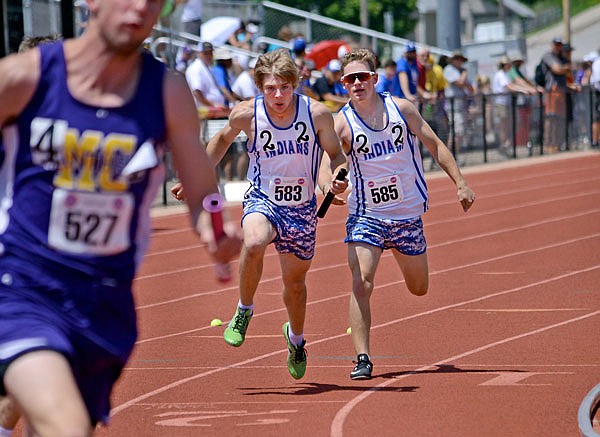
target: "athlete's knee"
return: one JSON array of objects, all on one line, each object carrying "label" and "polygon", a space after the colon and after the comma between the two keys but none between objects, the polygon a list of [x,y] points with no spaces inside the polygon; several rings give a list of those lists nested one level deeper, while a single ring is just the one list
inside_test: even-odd
[{"label": "athlete's knee", "polygon": [[426,282],[422,282],[411,284],[407,284],[410,293],[416,296],[423,296],[427,294],[428,290],[428,281],[424,281]]},{"label": "athlete's knee", "polygon": [[39,418],[31,420],[29,424],[34,432],[34,435],[45,436],[83,437],[87,437],[92,435],[92,427],[88,418],[80,415],[67,417],[63,414],[49,414],[44,418]]},{"label": "athlete's knee", "polygon": [[244,239],[243,248],[247,255],[252,256],[261,256],[264,254],[267,244],[264,239],[259,236],[249,236],[251,237],[246,236]]},{"label": "athlete's knee", "polygon": [[354,283],[352,291],[355,297],[360,300],[369,299],[371,295],[374,288],[374,284],[373,280],[370,280],[366,278],[362,278],[362,279]]}]

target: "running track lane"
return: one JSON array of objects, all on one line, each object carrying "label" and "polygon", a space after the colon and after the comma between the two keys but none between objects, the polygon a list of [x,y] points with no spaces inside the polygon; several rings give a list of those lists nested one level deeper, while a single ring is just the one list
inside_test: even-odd
[{"label": "running track lane", "polygon": [[494,436],[515,435],[578,436],[577,409],[585,394],[600,381],[600,345],[589,336],[600,331],[599,285],[600,271],[600,160],[599,154],[570,154],[503,167],[491,166],[467,170],[467,178],[479,196],[472,212],[462,215],[449,180],[430,177],[431,209],[424,217],[429,249],[431,277],[430,293],[422,298],[410,296],[390,255],[383,255],[372,300],[373,324],[371,341],[375,378],[357,383],[348,379],[353,352],[346,330],[349,277],[342,240],[344,208],[332,208],[319,226],[317,254],[308,275],[309,303],[306,328],[309,368],[304,380],[294,381],[285,369],[285,350],[280,328],[286,317],[280,294],[280,276],[274,252],[268,251],[263,282],[256,297],[256,312],[244,347],[231,349],[221,340],[222,328],[209,328],[209,321],[216,316],[226,322],[238,298],[234,283],[223,287],[212,280],[210,263],[180,215],[155,218],[155,240],[135,286],[140,318],[140,338],[135,353],[113,395],[112,426],[97,433],[102,436],[206,436],[242,434],[253,436],[307,435]]}]

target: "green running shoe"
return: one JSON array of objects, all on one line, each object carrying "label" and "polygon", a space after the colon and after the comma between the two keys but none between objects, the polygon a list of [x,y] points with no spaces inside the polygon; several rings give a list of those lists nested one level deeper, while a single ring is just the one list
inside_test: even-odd
[{"label": "green running shoe", "polygon": [[251,309],[244,310],[238,307],[235,313],[224,332],[223,336],[226,342],[230,345],[237,347],[241,346],[245,339],[246,331],[253,314]]},{"label": "green running shoe", "polygon": [[296,346],[290,342],[288,330],[289,330],[289,322],[287,322],[283,325],[282,330],[288,346],[287,364],[290,375],[295,379],[300,379],[305,375],[307,360],[307,356],[305,348],[306,341],[304,339],[301,345]]}]

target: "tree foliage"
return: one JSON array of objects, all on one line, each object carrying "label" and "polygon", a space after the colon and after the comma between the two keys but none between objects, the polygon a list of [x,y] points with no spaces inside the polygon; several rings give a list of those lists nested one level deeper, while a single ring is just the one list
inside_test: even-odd
[{"label": "tree foliage", "polygon": [[[367,0],[368,20],[368,27],[373,30],[384,32],[384,12],[391,12],[393,15],[393,35],[399,37],[403,37],[414,30],[418,18],[417,7],[416,9],[417,0]],[[312,12],[315,11],[323,16],[356,25],[360,25],[361,0],[276,0],[275,3],[297,8]]]}]

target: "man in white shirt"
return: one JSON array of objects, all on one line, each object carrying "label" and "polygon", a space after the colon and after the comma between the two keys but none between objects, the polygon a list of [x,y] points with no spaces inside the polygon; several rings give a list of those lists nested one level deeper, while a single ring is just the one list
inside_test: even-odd
[{"label": "man in white shirt", "polygon": [[202,0],[187,0],[184,5],[181,17],[182,30],[185,32],[190,33],[197,36],[201,36],[202,8]]},{"label": "man in white shirt", "polygon": [[467,101],[467,97],[472,93],[473,89],[468,79],[467,71],[463,64],[468,60],[460,51],[455,51],[451,56],[449,64],[444,67],[443,74],[447,82],[445,90],[446,102],[446,109],[453,129],[451,133],[455,137],[451,140],[453,144],[453,152],[458,152],[462,145],[468,108]]},{"label": "man in white shirt", "polygon": [[204,42],[200,44],[200,49],[195,60],[189,65],[185,73],[186,79],[195,99],[197,107],[205,106],[206,107],[215,107],[226,108],[225,99],[218,86],[211,70],[213,59],[213,45],[209,42]]},{"label": "man in white shirt", "polygon": [[248,68],[241,73],[240,74],[233,83],[232,88],[233,92],[245,100],[249,100],[259,94],[260,92],[256,86],[254,80],[254,68],[256,64],[256,58],[252,58],[248,64]]}]

